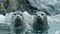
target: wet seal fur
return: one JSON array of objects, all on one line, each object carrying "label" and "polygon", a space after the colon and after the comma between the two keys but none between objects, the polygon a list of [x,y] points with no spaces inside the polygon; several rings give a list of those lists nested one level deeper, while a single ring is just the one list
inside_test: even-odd
[{"label": "wet seal fur", "polygon": [[25,34],[25,31],[24,33],[26,26],[25,22],[24,24],[24,20],[23,13],[21,11],[17,11],[13,13],[12,18],[11,27],[12,25],[11,30],[12,28],[12,34]]},{"label": "wet seal fur", "polygon": [[33,27],[33,30],[34,34],[47,34],[48,32],[48,28],[49,28],[47,20],[47,15],[42,11],[38,12],[37,11],[34,15]]}]

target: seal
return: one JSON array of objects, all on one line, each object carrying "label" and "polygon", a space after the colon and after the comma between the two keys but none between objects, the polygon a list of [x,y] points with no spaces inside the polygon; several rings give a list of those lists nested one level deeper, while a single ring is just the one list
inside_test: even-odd
[{"label": "seal", "polygon": [[13,13],[12,18],[12,24],[11,22],[12,30],[12,34],[24,34],[25,28],[26,27],[24,21],[23,13],[21,11],[17,11]]},{"label": "seal", "polygon": [[34,34],[47,34],[48,32],[48,26],[49,28],[47,20],[47,15],[42,11],[38,12],[37,11],[34,15],[33,27],[33,30]]}]

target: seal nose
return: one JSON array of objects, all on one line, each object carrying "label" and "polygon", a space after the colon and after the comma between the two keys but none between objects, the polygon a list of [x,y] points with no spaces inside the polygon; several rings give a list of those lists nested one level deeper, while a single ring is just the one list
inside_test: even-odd
[{"label": "seal nose", "polygon": [[19,16],[16,17],[19,18]]}]

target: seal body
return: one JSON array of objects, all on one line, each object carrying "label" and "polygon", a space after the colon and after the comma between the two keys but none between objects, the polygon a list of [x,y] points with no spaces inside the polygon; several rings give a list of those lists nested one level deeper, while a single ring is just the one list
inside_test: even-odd
[{"label": "seal body", "polygon": [[25,28],[26,27],[24,22],[24,18],[22,12],[21,11],[17,11],[13,13],[12,18],[12,24],[11,22],[12,28],[12,34],[24,34]]},{"label": "seal body", "polygon": [[48,33],[48,29],[49,25],[48,27],[47,17],[45,13],[41,11],[40,12],[36,12],[34,16],[33,26],[33,30],[34,34],[47,34]]}]

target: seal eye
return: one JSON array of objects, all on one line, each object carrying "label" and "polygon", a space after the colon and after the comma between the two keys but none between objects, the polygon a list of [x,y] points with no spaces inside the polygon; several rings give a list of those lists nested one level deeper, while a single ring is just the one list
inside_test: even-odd
[{"label": "seal eye", "polygon": [[21,16],[23,15],[21,14],[20,14]]},{"label": "seal eye", "polygon": [[40,14],[43,15],[45,14]]},{"label": "seal eye", "polygon": [[15,13],[14,15],[16,15]]}]

